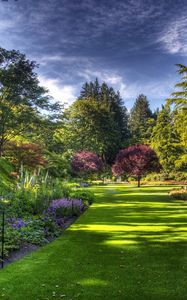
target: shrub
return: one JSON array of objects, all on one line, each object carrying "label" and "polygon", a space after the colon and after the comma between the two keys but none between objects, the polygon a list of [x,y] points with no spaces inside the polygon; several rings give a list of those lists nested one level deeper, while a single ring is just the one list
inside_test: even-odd
[{"label": "shrub", "polygon": [[26,214],[33,214],[35,215],[40,214],[49,207],[51,200],[55,199],[59,199],[63,197],[68,198],[72,189],[67,183],[62,182],[58,180],[53,180],[47,185],[44,183],[24,186],[22,185],[17,188],[14,192],[8,194],[6,198],[9,204],[10,209],[14,212],[15,216],[23,216]]},{"label": "shrub", "polygon": [[50,206],[48,210],[48,213],[54,215],[57,219],[58,217],[71,216],[79,216],[84,210],[86,208],[82,200],[78,199],[67,199],[63,198],[65,199],[54,200],[52,201]]},{"label": "shrub", "polygon": [[22,240],[21,239],[21,233],[16,230],[12,227],[10,226],[6,226],[5,231],[6,233],[5,237],[4,252],[4,256],[7,257],[9,253],[13,251],[14,250],[18,250],[20,248]]},{"label": "shrub", "polygon": [[171,197],[179,200],[187,200],[187,189],[185,188],[181,188],[177,189],[173,189],[169,194]]},{"label": "shrub", "polygon": [[187,183],[187,173],[185,172],[176,172],[174,173],[167,174],[165,173],[152,173],[147,175],[144,179],[144,181],[153,181],[151,182],[158,181],[169,181],[167,180],[171,181],[180,182],[184,182],[186,181]]},{"label": "shrub", "polygon": [[49,216],[37,217],[31,217],[23,219],[24,218],[14,218],[16,217],[6,219],[5,230],[5,237],[4,254],[6,258],[10,252],[20,249],[21,245],[25,243],[35,244],[40,246],[48,243],[49,239],[53,238],[57,236],[61,233],[60,227],[60,223],[54,218]]},{"label": "shrub", "polygon": [[70,196],[71,198],[80,199],[85,203],[83,204],[90,205],[93,203],[94,199],[94,193],[89,190],[87,190],[79,188],[80,189],[74,189],[70,192]]}]

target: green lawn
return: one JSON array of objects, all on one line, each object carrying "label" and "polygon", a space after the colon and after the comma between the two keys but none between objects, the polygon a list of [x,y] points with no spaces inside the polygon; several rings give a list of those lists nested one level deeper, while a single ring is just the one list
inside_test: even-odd
[{"label": "green lawn", "polygon": [[110,185],[105,187],[92,188],[97,194],[96,201],[88,211],[73,225],[65,233],[62,237],[29,256],[6,267],[0,274],[0,299],[22,300],[61,299],[76,299],[93,300],[97,299],[140,300],[178,300],[187,299],[187,203],[170,199],[167,194],[170,187],[145,187],[140,189],[121,185]]}]

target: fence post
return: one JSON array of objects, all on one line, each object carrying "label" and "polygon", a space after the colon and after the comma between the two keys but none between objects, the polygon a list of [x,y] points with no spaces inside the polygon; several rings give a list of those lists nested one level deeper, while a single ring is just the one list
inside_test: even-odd
[{"label": "fence post", "polygon": [[4,265],[4,241],[5,225],[5,211],[2,211],[2,229],[1,236],[2,234],[1,239],[1,244],[2,242],[1,249],[1,265],[3,269]]}]

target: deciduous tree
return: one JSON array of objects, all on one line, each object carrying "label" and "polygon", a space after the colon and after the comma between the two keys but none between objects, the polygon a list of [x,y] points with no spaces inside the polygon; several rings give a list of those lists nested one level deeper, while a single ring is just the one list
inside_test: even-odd
[{"label": "deciduous tree", "polygon": [[0,157],[3,153],[5,144],[13,137],[26,131],[32,123],[39,119],[41,109],[48,110],[52,110],[57,108],[56,104],[51,104],[50,98],[46,93],[48,91],[39,85],[39,81],[35,72],[35,68],[37,68],[37,64],[33,61],[29,61],[24,54],[22,54],[18,51],[13,50],[11,51],[0,48]]},{"label": "deciduous tree", "polygon": [[76,153],[75,153],[72,159],[72,170],[77,174],[81,174],[81,175],[98,172],[102,170],[103,166],[102,160],[101,159],[96,153],[88,151],[80,151]]},{"label": "deciduous tree", "polygon": [[131,176],[133,176],[137,178],[138,183],[138,187],[140,187],[140,181],[142,176],[150,172],[155,172],[159,170],[160,169],[160,165],[157,157],[155,152],[149,146],[145,145],[134,145],[120,151],[117,156],[116,159],[115,163],[112,168],[113,173],[115,176],[119,176],[125,173]]}]

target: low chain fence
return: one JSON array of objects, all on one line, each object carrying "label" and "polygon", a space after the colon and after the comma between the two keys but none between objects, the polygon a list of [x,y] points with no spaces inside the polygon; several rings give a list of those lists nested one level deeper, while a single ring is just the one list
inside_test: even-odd
[{"label": "low chain fence", "polygon": [[5,210],[0,210],[0,219],[1,217],[0,222],[0,243],[1,255],[0,259],[1,263],[1,268],[5,267],[4,266],[4,253],[5,237],[5,217],[6,213]]}]

